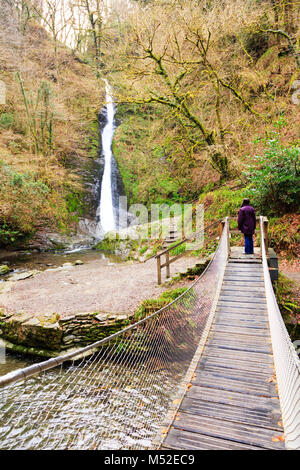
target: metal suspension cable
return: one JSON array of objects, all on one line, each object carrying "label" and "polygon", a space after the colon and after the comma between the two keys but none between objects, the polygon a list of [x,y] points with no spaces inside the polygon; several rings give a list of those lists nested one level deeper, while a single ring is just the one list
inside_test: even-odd
[{"label": "metal suspension cable", "polygon": [[[187,370],[201,339],[205,336],[213,315],[220,282],[223,276],[227,257],[226,226],[214,257],[204,272],[187,291],[167,306],[121,331],[105,339],[67,355],[52,359],[0,377],[0,445],[2,449],[143,449],[152,448],[163,421],[179,391],[183,387]],[[88,352],[90,357],[83,358]]]},{"label": "metal suspension cable", "polygon": [[267,304],[275,367],[284,429],[286,446],[289,449],[296,449],[300,450],[300,361],[286,328],[276,300],[269,273],[264,239],[263,224],[263,218],[261,215],[260,220],[260,231],[262,251],[262,257]]}]

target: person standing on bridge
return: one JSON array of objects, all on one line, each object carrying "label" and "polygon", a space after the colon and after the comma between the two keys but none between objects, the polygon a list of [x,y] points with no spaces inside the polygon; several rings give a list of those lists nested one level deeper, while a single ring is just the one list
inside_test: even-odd
[{"label": "person standing on bridge", "polygon": [[250,204],[249,198],[245,198],[239,211],[238,218],[238,229],[244,234],[245,240],[245,254],[254,254],[253,240],[253,236],[255,232],[256,224],[256,217],[254,208]]}]

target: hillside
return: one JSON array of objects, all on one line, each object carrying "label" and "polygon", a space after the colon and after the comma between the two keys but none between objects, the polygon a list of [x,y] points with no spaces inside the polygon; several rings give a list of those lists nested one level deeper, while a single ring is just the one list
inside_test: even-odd
[{"label": "hillside", "polygon": [[99,138],[97,116],[104,102],[103,84],[95,76],[90,66],[85,63],[66,46],[59,44],[55,52],[50,35],[36,21],[30,21],[24,33],[18,28],[15,18],[13,32],[9,28],[9,24],[4,24],[0,40],[0,78],[6,86],[6,103],[0,106],[0,172],[1,176],[0,195],[0,245],[5,246],[32,236],[38,231],[57,231],[69,233],[76,229],[78,217],[91,211],[91,195],[87,193],[87,181],[93,177],[93,161],[97,155]]}]

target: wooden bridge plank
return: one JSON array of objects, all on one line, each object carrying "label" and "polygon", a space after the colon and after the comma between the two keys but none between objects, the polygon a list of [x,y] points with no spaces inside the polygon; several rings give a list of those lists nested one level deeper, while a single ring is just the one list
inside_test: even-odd
[{"label": "wooden bridge plank", "polygon": [[253,313],[253,308],[249,308],[244,306],[241,306],[233,302],[232,301],[232,305],[229,305],[225,302],[221,303],[220,301],[217,307],[217,312],[219,312],[223,315],[230,314],[235,315],[237,314],[242,318],[247,315],[255,316],[259,316],[263,318],[267,319],[267,306],[266,304],[261,306],[257,305],[256,306]]},{"label": "wooden bridge plank", "polygon": [[233,406],[237,406],[242,408],[253,409],[268,410],[274,412],[280,412],[279,401],[275,395],[273,399],[268,398],[270,397],[265,397],[254,395],[246,395],[242,393],[238,392],[230,391],[224,391],[221,394],[219,390],[207,387],[199,386],[192,386],[186,395],[187,398],[196,399],[201,399],[207,402],[211,402],[209,406],[213,406],[212,403],[219,403],[228,405]]},{"label": "wooden bridge plank", "polygon": [[160,448],[163,450],[183,449],[186,450],[262,450],[262,448],[229,441],[223,439],[202,435],[196,434],[192,432],[188,432],[183,430],[172,429],[162,447]]},{"label": "wooden bridge plank", "polygon": [[248,280],[263,280],[263,273],[259,271],[254,273],[250,271],[240,271],[230,270],[226,270],[225,273],[225,277],[236,278],[238,278]]},{"label": "wooden bridge plank", "polygon": [[284,449],[284,442],[273,442],[272,440],[275,436],[278,436],[278,431],[256,426],[248,426],[244,424],[213,418],[198,416],[184,412],[180,414],[179,419],[174,422],[174,428],[181,429],[186,431],[193,432],[240,443],[247,445],[261,447],[267,449]]},{"label": "wooden bridge plank", "polygon": [[228,266],[225,270],[225,273],[229,273],[254,276],[259,276],[263,277],[263,269],[260,267],[258,267],[254,269],[252,265],[252,267],[242,267],[241,269],[239,265],[234,265],[229,267]]},{"label": "wooden bridge plank", "polygon": [[[233,301],[225,300],[220,300],[218,304],[219,307],[223,307],[221,306],[228,307],[232,307],[241,308],[239,307],[245,308],[257,310],[257,304],[248,302],[242,302],[238,303]],[[264,308],[264,304],[260,304],[260,309]]]},{"label": "wooden bridge plank", "polygon": [[261,382],[268,383],[268,381],[272,376],[273,372],[270,367],[263,367],[259,368],[255,366],[249,369],[248,364],[239,364],[240,367],[236,368],[236,369],[227,364],[223,364],[219,362],[207,361],[203,361],[197,366],[197,371],[203,371],[203,373],[212,373],[223,376],[229,378],[240,378],[247,381],[255,384],[257,380]]},{"label": "wooden bridge plank", "polygon": [[265,374],[266,377],[270,377],[274,372],[270,364],[262,364],[258,362],[253,361],[249,362],[242,359],[236,359],[229,362],[227,359],[221,357],[213,356],[215,357],[207,356],[202,358],[201,365],[208,370],[214,370],[218,369],[232,371],[232,375],[234,372],[247,373],[252,373]]},{"label": "wooden bridge plank", "polygon": [[235,327],[234,330],[232,324],[228,325],[224,324],[216,324],[214,328],[215,332],[235,334],[239,336],[241,335],[245,335],[248,337],[249,335],[253,335],[265,338],[269,338],[269,332],[267,328],[264,329],[260,327],[251,327],[240,326],[240,325]]},{"label": "wooden bridge plank", "polygon": [[[258,330],[264,334],[268,334],[269,329],[268,326],[267,322],[257,320],[257,321],[250,320],[246,319],[242,320],[236,321],[236,326],[242,330],[247,331],[255,330],[260,329]],[[230,328],[232,324],[235,320],[234,317],[230,316],[230,317],[223,318],[216,322],[215,327],[217,328],[221,328],[223,327],[225,331],[227,329],[225,328]]]},{"label": "wooden bridge plank", "polygon": [[242,345],[247,343],[268,345],[269,352],[271,352],[271,341],[269,335],[267,338],[260,335],[256,335],[254,331],[248,331],[248,335],[241,335],[232,327],[234,331],[218,331],[214,328],[210,336],[210,340],[217,340],[223,345],[229,345],[233,342],[238,345]]},{"label": "wooden bridge plank", "polygon": [[201,371],[196,372],[196,376],[193,382],[193,385],[201,385],[208,388],[214,388],[220,390],[224,390],[233,392],[237,392],[249,395],[257,395],[267,397],[272,397],[274,393],[273,387],[267,381],[262,379],[262,374],[261,376],[257,375],[255,379],[255,383],[248,380],[243,376],[235,377],[237,376],[226,377],[226,374],[211,372],[212,371],[206,372],[199,370]]},{"label": "wooden bridge plank", "polygon": [[264,427],[268,429],[273,429],[276,431],[282,432],[282,427],[278,425],[280,418],[280,412],[273,412],[270,410],[262,409],[250,409],[216,403],[211,406],[207,406],[207,402],[200,399],[193,400],[189,398],[185,398],[181,408],[183,412],[189,412],[198,415],[230,421],[237,423],[253,425],[259,427]]},{"label": "wooden bridge plank", "polygon": [[257,367],[261,367],[273,365],[273,357],[271,354],[265,355],[262,358],[261,353],[249,352],[242,352],[230,349],[222,349],[211,346],[206,347],[210,349],[205,349],[204,353],[199,361],[201,362],[202,358],[208,358],[212,361],[219,361],[220,365],[224,363],[230,365],[236,363],[238,363],[241,367],[242,363],[249,365],[253,364]]},{"label": "wooden bridge plank", "polygon": [[237,280],[231,279],[224,279],[224,281],[223,285],[226,286],[230,286],[231,288],[235,287],[239,287],[243,288],[252,289],[259,287],[264,287],[264,282],[262,281],[251,281],[251,285],[250,282],[248,280],[244,280],[238,279]]},{"label": "wooden bridge plank", "polygon": [[239,298],[243,297],[244,298],[250,298],[254,297],[256,298],[265,299],[265,294],[263,291],[259,291],[255,290],[251,292],[246,292],[236,289],[222,289],[220,293],[221,296],[229,296],[233,297],[238,293]]},{"label": "wooden bridge plank", "polygon": [[239,302],[243,302],[259,304],[266,304],[266,300],[265,297],[260,297],[253,295],[235,295],[229,294],[227,295],[223,293],[221,293],[220,297],[220,301]]},{"label": "wooden bridge plank", "polygon": [[228,441],[223,439],[217,439],[214,437],[196,434],[192,432],[183,431],[183,430],[172,429],[162,447],[160,448],[163,450],[184,449],[185,450],[263,450],[259,447],[251,446],[239,443],[233,442]]},{"label": "wooden bridge plank", "polygon": [[221,318],[216,321],[216,325],[229,325],[231,326],[234,322],[236,325],[236,327],[261,328],[268,329],[268,324],[264,317],[256,315],[251,316],[250,314],[242,314],[244,318],[239,318],[237,314],[233,313],[225,312],[221,312],[222,315]]},{"label": "wooden bridge plank", "polygon": [[253,286],[248,286],[246,287],[235,284],[225,283],[224,281],[222,288],[223,291],[229,290],[231,291],[235,291],[244,292],[245,288],[249,288],[251,287],[252,290],[256,292],[265,292],[264,284],[263,283],[260,285],[255,286],[255,289]]},{"label": "wooden bridge plank", "polygon": [[[238,305],[233,304],[235,305],[231,306],[226,306],[228,305],[220,306],[218,304],[216,311],[221,314],[219,319],[222,319],[222,316],[231,315],[235,315],[237,314],[242,318],[247,315],[254,316],[254,314],[253,309],[250,309],[246,307],[241,307]],[[256,309],[255,308],[256,316],[260,316],[266,320],[267,320],[267,305],[259,307],[258,305]]]}]

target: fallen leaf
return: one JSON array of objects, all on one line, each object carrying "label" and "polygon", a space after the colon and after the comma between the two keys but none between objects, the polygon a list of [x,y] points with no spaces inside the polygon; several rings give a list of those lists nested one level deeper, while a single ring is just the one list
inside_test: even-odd
[{"label": "fallen leaf", "polygon": [[285,440],[284,436],[280,435],[278,436],[274,436],[272,439],[273,442],[285,441]]}]

